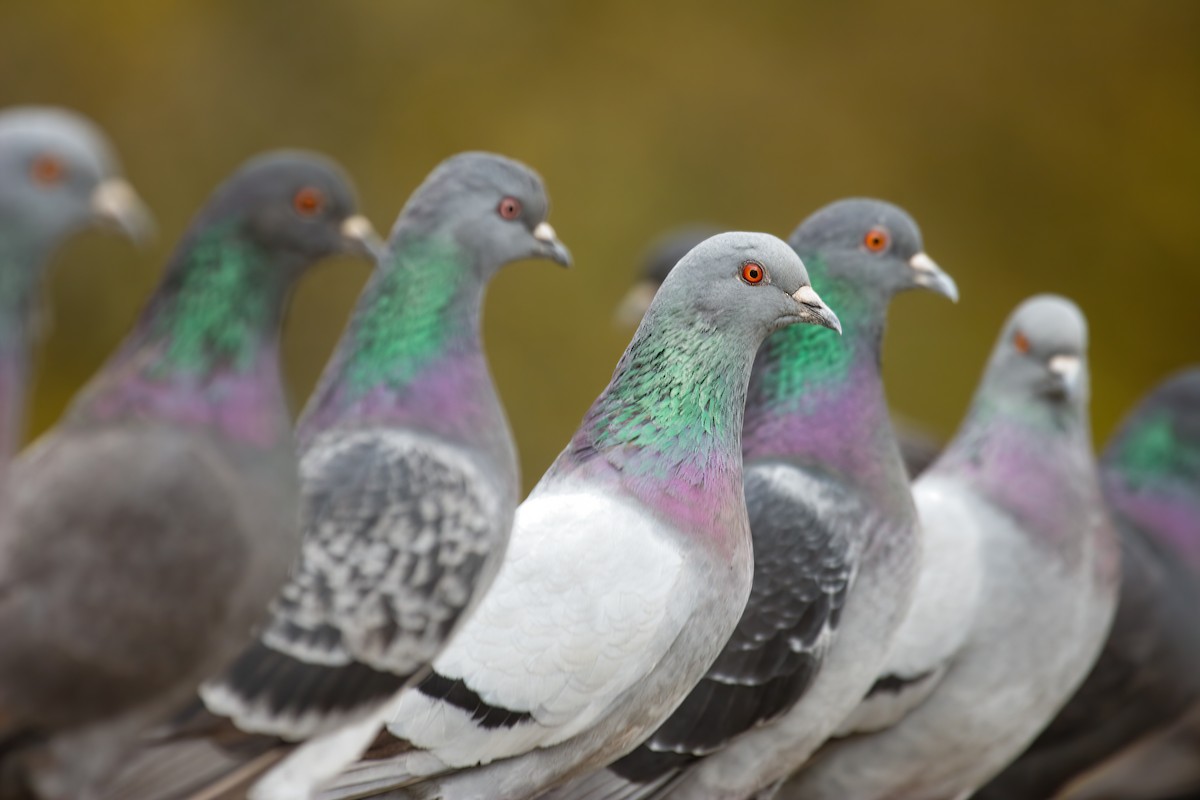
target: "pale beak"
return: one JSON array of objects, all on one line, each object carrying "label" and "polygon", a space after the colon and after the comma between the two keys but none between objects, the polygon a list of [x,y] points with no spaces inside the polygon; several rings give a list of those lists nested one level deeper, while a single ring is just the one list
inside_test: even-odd
[{"label": "pale beak", "polygon": [[946,296],[953,302],[957,302],[959,298],[957,287],[953,279],[944,271],[924,252],[920,252],[909,259],[908,264],[913,271],[913,280],[916,285]]},{"label": "pale beak", "polygon": [[372,224],[365,216],[356,214],[346,218],[339,228],[346,246],[346,252],[357,255],[361,255],[374,260],[378,260],[383,256],[385,249],[384,243],[374,229]]},{"label": "pale beak", "polygon": [[1061,354],[1050,358],[1046,365],[1061,387],[1063,394],[1068,397],[1073,397],[1078,391],[1082,369],[1082,361],[1078,356]]},{"label": "pale beak", "polygon": [[822,300],[810,285],[805,285],[790,296],[801,305],[802,312],[800,316],[803,321],[829,328],[836,331],[840,335],[842,331],[842,327],[837,316]]},{"label": "pale beak", "polygon": [[541,244],[538,254],[555,262],[565,267],[571,266],[572,260],[570,253],[558,238],[554,228],[545,220],[536,225],[532,232],[533,238]]},{"label": "pale beak", "polygon": [[90,207],[95,219],[104,225],[119,231],[130,238],[135,244],[144,245],[154,238],[155,228],[153,218],[148,209],[129,182],[122,178],[113,177],[102,181],[92,192],[90,199]]}]

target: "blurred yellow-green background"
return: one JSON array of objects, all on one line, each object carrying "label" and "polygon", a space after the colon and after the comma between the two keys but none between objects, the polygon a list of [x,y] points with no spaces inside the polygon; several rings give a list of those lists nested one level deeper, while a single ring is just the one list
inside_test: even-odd
[{"label": "blurred yellow-green background", "polygon": [[[541,474],[604,384],[630,333],[612,324],[612,308],[631,282],[643,246],[664,228],[694,220],[785,235],[812,209],[844,195],[874,195],[900,203],[922,224],[928,252],[957,278],[963,298],[957,308],[932,295],[904,295],[894,306],[884,355],[889,395],[896,409],[943,435],[954,430],[1002,318],[1024,296],[1049,289],[1075,297],[1091,319],[1095,428],[1101,441],[1124,410],[1158,378],[1200,356],[1200,6],[1193,2],[834,2],[525,2],[222,0],[199,2],[5,0],[0,6],[0,105],[53,102],[82,110],[111,133],[130,176],[159,217],[160,239],[146,252],[95,232],[81,236],[59,253],[52,283],[53,331],[41,349],[31,434],[47,426],[128,328],[176,237],[211,188],[246,157],[276,145],[315,148],[337,157],[356,178],[367,214],[385,231],[411,190],[441,158],[464,149],[490,149],[525,160],[544,174],[553,201],[552,221],[577,258],[571,273],[543,263],[516,264],[497,278],[486,307],[486,338],[496,377],[516,429],[527,486]],[[366,266],[347,261],[320,268],[300,290],[290,318],[285,357],[297,409],[312,385],[366,276]]]}]

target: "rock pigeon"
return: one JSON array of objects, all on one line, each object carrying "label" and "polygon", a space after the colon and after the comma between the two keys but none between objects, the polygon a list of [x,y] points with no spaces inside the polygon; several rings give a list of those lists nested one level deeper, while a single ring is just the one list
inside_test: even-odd
[{"label": "rock pigeon", "polygon": [[911,610],[895,638],[887,667],[862,705],[842,727],[848,737],[827,744],[781,789],[780,798],[828,799],[948,800],[967,797],[1022,751],[1082,681],[1101,648],[1115,607],[1119,567],[1117,537],[1105,511],[1090,442],[1085,320],[1076,306],[1063,298],[1043,294],[1023,302],[1006,322],[965,422],[939,459],[914,485],[914,496],[925,539],[922,574]]},{"label": "rock pigeon", "polygon": [[283,151],[253,159],[216,190],[169,261],[162,281],[121,349],[77,397],[57,428],[37,441],[13,465],[8,482],[9,498],[0,522],[0,733],[6,751],[31,750],[24,759],[37,792],[45,798],[89,798],[136,734],[186,697],[244,646],[298,551],[298,482],[291,427],[278,367],[279,329],[291,287],[308,266],[329,254],[363,250],[371,227],[356,211],[351,186],[340,170],[325,158]]},{"label": "rock pigeon", "polygon": [[0,464],[6,463],[20,444],[30,345],[36,326],[37,300],[45,267],[55,250],[69,235],[86,226],[114,226],[139,242],[148,237],[152,227],[149,214],[129,183],[122,178],[119,165],[103,133],[87,119],[64,109],[45,107],[21,107],[0,111],[0,261],[0,411]]},{"label": "rock pigeon", "polygon": [[[312,739],[254,788],[251,797],[300,798],[358,758],[386,720],[372,714],[434,659],[464,614],[490,583],[507,542],[519,494],[517,458],[509,426],[489,374],[481,339],[481,313],[486,286],[501,266],[516,260],[545,257],[566,266],[571,258],[547,221],[548,201],[541,179],[525,165],[489,153],[463,153],[447,160],[415,191],[394,227],[389,246],[298,426],[304,541],[301,557],[276,601],[261,637],[200,692],[210,712],[230,719],[238,729],[294,742]],[[179,769],[163,776],[178,783]]]},{"label": "rock pigeon", "polygon": [[1102,487],[1120,537],[1122,552],[1121,594],[1113,626],[1099,659],[1081,688],[1025,753],[975,796],[984,800],[1055,796],[1083,773],[1173,727],[1200,698],[1200,628],[1196,623],[1196,610],[1200,608],[1200,368],[1192,368],[1167,380],[1134,409],[1109,444],[1101,460]]},{"label": "rock pigeon", "polygon": [[393,797],[527,799],[628,751],[660,724],[705,672],[732,631],[749,592],[752,573],[749,530],[742,489],[741,428],[747,384],[755,350],[772,330],[801,321],[839,329],[838,320],[812,289],[802,262],[785,243],[768,234],[726,233],[709,239],[690,251],[666,279],[603,393],[590,408],[574,438],[517,511],[510,546],[492,587],[421,683],[401,694],[389,729],[405,752],[385,757],[380,749],[343,775],[322,798],[353,797],[416,783]]},{"label": "rock pigeon", "polygon": [[916,581],[919,543],[908,479],[891,430],[880,370],[880,347],[888,306],[895,293],[920,286],[957,299],[955,283],[925,254],[918,227],[904,211],[880,200],[854,199],[835,202],[807,218],[789,238],[822,293],[841,314],[844,336],[804,325],[773,333],[760,351],[752,373],[743,434],[746,497],[754,547],[754,587],[740,623],[711,669],[667,722],[633,752],[601,771],[560,788],[557,798],[704,797],[740,800],[790,774],[856,704],[875,678]]},{"label": "rock pigeon", "polygon": [[[695,245],[717,232],[711,225],[696,223],[670,230],[660,236],[650,245],[639,266],[638,279],[619,303],[614,316],[619,325],[635,326],[647,309],[657,289],[675,263]],[[939,441],[919,425],[892,413],[892,424],[904,463],[911,477],[918,475],[936,458],[941,446]]]}]

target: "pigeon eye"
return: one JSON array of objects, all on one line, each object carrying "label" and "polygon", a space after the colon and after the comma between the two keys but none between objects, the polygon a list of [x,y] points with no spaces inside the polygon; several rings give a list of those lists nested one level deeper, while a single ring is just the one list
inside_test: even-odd
[{"label": "pigeon eye", "polygon": [[62,161],[55,156],[44,154],[36,158],[31,165],[31,176],[34,182],[43,186],[50,186],[60,183],[65,176],[65,167]]},{"label": "pigeon eye", "polygon": [[743,281],[751,285],[756,285],[762,282],[765,276],[765,271],[761,265],[756,262],[748,261],[742,265],[741,276]]},{"label": "pigeon eye", "polygon": [[325,198],[321,191],[313,187],[306,187],[299,190],[295,195],[293,199],[293,204],[296,211],[303,216],[310,217],[320,212],[324,206],[325,202]]},{"label": "pigeon eye", "polygon": [[1022,354],[1028,354],[1031,348],[1030,340],[1019,330],[1014,333],[1012,338],[1012,342],[1015,349]]},{"label": "pigeon eye", "polygon": [[498,212],[503,219],[508,220],[515,220],[521,214],[522,206],[520,202],[517,198],[509,196],[502,199],[498,207]]},{"label": "pigeon eye", "polygon": [[881,252],[887,248],[890,238],[886,230],[879,228],[874,228],[865,235],[863,242],[865,246],[870,252],[877,253]]}]

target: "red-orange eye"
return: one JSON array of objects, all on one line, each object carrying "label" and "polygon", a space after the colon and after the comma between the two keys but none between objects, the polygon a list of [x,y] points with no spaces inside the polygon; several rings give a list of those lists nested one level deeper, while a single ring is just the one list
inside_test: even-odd
[{"label": "red-orange eye", "polygon": [[36,158],[31,165],[31,176],[35,183],[47,186],[59,183],[65,177],[65,168],[61,160],[52,155],[44,154]]},{"label": "red-orange eye", "polygon": [[1018,330],[1013,334],[1012,341],[1013,345],[1017,351],[1023,354],[1027,354],[1030,350],[1031,346],[1029,340],[1022,332]]},{"label": "red-orange eye", "polygon": [[887,248],[890,238],[886,230],[879,228],[874,228],[867,233],[864,238],[864,244],[867,249],[872,252],[877,253],[881,252]]},{"label": "red-orange eye", "polygon": [[742,265],[741,276],[744,281],[749,284],[754,285],[761,283],[765,276],[765,271],[761,265],[753,261],[749,261]]},{"label": "red-orange eye", "polygon": [[498,212],[503,219],[508,220],[513,220],[520,216],[522,208],[520,201],[514,197],[504,197],[501,201],[498,207]]},{"label": "red-orange eye", "polygon": [[312,216],[320,212],[324,206],[325,201],[324,196],[321,191],[313,187],[306,187],[299,190],[294,197],[293,204],[296,211],[303,216]]}]

